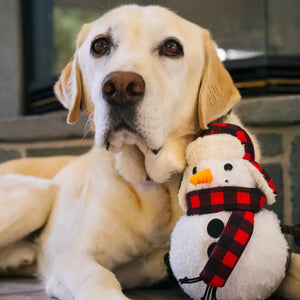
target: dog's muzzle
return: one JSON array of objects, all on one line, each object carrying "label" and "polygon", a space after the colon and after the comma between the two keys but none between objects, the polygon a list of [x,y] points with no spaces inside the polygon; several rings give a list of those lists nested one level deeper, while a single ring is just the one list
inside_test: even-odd
[{"label": "dog's muzzle", "polygon": [[139,74],[132,72],[117,71],[108,74],[104,79],[102,83],[102,98],[108,103],[110,118],[110,127],[112,132],[116,132],[124,129],[133,133],[136,133],[136,112],[138,105],[143,99],[145,92],[145,81]]},{"label": "dog's muzzle", "polygon": [[[107,136],[106,145],[108,151],[110,148],[110,140],[111,134],[117,133],[123,130],[135,135],[140,138],[145,138],[141,133],[141,129],[137,125],[137,119],[136,110],[139,104],[142,100],[145,94],[145,89],[146,87],[144,79],[138,74],[133,72],[117,71],[108,74],[104,79],[102,83],[102,97],[104,101],[106,101],[109,107],[110,121],[110,129]],[[156,156],[160,149],[151,149]]]}]

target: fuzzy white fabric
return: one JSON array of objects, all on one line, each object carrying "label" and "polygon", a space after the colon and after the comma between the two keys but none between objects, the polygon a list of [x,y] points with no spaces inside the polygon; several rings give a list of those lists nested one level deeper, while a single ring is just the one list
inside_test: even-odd
[{"label": "fuzzy white fabric", "polygon": [[[255,215],[253,234],[237,264],[231,274],[224,287],[217,289],[217,300],[245,300],[266,299],[277,289],[284,277],[288,245],[280,229],[278,217],[272,212],[264,209]],[[261,189],[266,196],[268,204],[275,203],[275,196],[260,171],[247,160],[243,159],[244,153],[244,147],[237,138],[227,134],[218,134],[198,138],[187,147],[187,159],[188,165],[184,172],[178,195],[178,201],[186,213],[186,195],[189,191],[225,186],[235,186]],[[177,279],[186,277],[191,278],[198,277],[208,259],[207,249],[214,242],[218,241],[207,234],[207,224],[214,218],[221,219],[225,226],[232,212],[218,212],[220,213],[191,216],[183,216],[176,225],[172,234],[170,254],[170,263],[174,274]],[[194,299],[199,299],[205,294],[206,284],[200,283],[185,284],[181,285],[184,291]],[[209,169],[212,175],[212,182],[194,185],[188,181],[195,172],[200,172],[205,169]],[[231,164],[232,168],[228,170],[224,165]]]},{"label": "fuzzy white fabric", "polygon": [[238,139],[229,134],[218,134],[217,136],[213,135],[210,135],[198,138],[187,147],[187,160],[189,164],[195,164],[201,160],[212,159],[226,159],[243,158],[245,151],[244,147]]},{"label": "fuzzy white fabric", "polygon": [[[263,210],[255,215],[254,228],[252,236],[241,257],[231,274],[224,287],[217,289],[217,300],[245,300],[266,299],[278,288],[285,275],[285,266],[287,258],[287,243],[280,230],[278,218],[273,212],[267,210]],[[182,278],[186,276],[190,278],[197,277],[202,270],[208,259],[207,252],[207,247],[212,243],[218,241],[208,235],[206,230],[208,222],[215,218],[219,218],[226,224],[231,213],[229,212],[221,212],[214,214],[210,214],[198,216],[183,216],[178,222],[172,234],[170,256],[170,263],[174,274],[177,279]],[[181,285],[182,289],[190,296],[194,299],[200,299],[204,294],[206,286],[202,281],[198,283],[188,284]]]}]

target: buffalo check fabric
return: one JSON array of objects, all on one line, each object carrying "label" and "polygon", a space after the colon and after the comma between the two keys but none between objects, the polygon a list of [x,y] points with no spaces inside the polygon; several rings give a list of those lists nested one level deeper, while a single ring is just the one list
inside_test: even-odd
[{"label": "buffalo check fabric", "polygon": [[255,161],[250,161],[252,165],[258,169],[262,174],[264,178],[267,182],[270,187],[273,191],[273,192],[277,197],[277,191],[273,181],[272,180],[265,170],[263,170],[261,166]]},{"label": "buffalo check fabric", "polygon": [[254,220],[254,214],[258,212],[264,205],[266,198],[264,194],[257,188],[234,187],[217,187],[215,188],[199,190],[189,192],[186,199],[188,208],[187,213],[188,216],[215,213],[222,211],[233,211],[224,229],[205,266],[198,276],[207,284],[214,287],[223,287],[242,254],[253,232]]},{"label": "buffalo check fabric", "polygon": [[227,187],[218,187],[199,190],[195,190],[190,192],[186,194],[187,208],[187,215],[199,215],[211,213],[216,213],[222,211],[247,210],[254,212],[258,212],[260,208],[262,208],[265,202],[266,198],[260,189],[256,188],[237,187],[233,186],[229,186]]}]

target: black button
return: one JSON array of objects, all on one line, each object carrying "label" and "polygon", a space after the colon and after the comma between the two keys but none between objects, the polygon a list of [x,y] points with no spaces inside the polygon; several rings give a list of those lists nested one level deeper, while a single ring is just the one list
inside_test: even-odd
[{"label": "black button", "polygon": [[227,171],[231,171],[233,168],[232,164],[228,163],[227,162],[224,166],[224,170]]},{"label": "black button", "polygon": [[218,238],[221,234],[224,228],[224,223],[219,219],[215,218],[210,221],[207,226],[207,231],[210,236],[214,238]]},{"label": "black button", "polygon": [[215,242],[211,244],[210,244],[209,248],[208,246],[207,253],[207,254],[209,258],[213,250],[217,243]]}]

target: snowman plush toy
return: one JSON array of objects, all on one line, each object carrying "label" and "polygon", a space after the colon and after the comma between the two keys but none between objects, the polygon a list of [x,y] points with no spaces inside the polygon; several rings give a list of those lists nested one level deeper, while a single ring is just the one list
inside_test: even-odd
[{"label": "snowman plush toy", "polygon": [[276,191],[273,183],[264,170],[255,161],[253,145],[249,136],[243,129],[235,125],[221,123],[212,125],[188,146],[186,155],[187,159],[187,166],[184,172],[178,194],[178,199],[181,206],[186,213],[177,223],[171,237],[171,246],[169,254],[170,265],[174,275],[181,285],[182,289],[193,299],[244,300],[266,299],[277,289],[284,277],[288,255],[288,245],[281,231],[278,218],[273,212],[263,208],[265,201],[269,204],[273,204],[276,199]]}]

